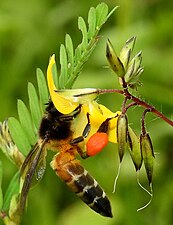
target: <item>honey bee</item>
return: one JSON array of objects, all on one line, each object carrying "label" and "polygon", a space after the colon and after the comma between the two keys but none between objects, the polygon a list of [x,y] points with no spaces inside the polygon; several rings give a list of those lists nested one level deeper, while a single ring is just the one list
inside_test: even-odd
[{"label": "honey bee", "polygon": [[[71,129],[74,122],[80,113],[81,109],[80,105],[71,113],[65,115],[61,113],[56,109],[51,100],[46,107],[46,112],[41,122],[39,130],[39,140],[31,152],[29,153],[24,162],[21,169],[21,175],[24,180],[21,191],[20,198],[20,209],[22,213],[24,210],[28,193],[31,187],[34,180],[40,180],[44,174],[47,149],[58,151],[59,153],[55,155],[51,163],[51,167],[55,170],[56,174],[67,184],[69,188],[79,196],[83,202],[84,202],[92,209],[98,213],[104,216],[108,217],[112,217],[111,207],[110,202],[102,188],[99,185],[95,179],[90,176],[88,172],[84,169],[80,163],[80,161],[76,159],[76,155],[82,151],[78,145],[78,143],[82,141],[81,138],[77,138],[73,139],[73,130]],[[89,132],[88,126],[90,128],[89,121],[86,125],[83,133],[85,134]],[[106,132],[105,125],[100,126],[100,131]]]},{"label": "honey bee", "polygon": [[114,113],[102,105],[93,100],[98,96],[98,90],[93,88],[81,89],[73,89],[57,90],[53,80],[52,69],[55,63],[54,54],[50,60],[47,71],[47,77],[48,85],[51,101],[47,104],[46,111],[41,121],[38,134],[39,138],[37,143],[26,158],[21,168],[22,187],[20,194],[19,207],[22,214],[25,206],[28,193],[35,180],[38,181],[42,178],[45,170],[46,162],[46,155],[48,149],[58,152],[54,157],[51,163],[51,166],[59,177],[64,181],[73,192],[80,197],[82,201],[95,211],[100,214],[107,217],[112,217],[111,207],[110,202],[106,194],[94,178],[92,178],[86,170],[82,166],[75,156],[80,155],[83,159],[94,155],[101,151],[108,141],[116,143],[116,128],[117,118],[120,112]]}]

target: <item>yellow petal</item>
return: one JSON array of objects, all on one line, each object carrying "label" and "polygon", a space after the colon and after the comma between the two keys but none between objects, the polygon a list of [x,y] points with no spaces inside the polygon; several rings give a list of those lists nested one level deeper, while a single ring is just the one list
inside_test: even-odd
[{"label": "yellow petal", "polygon": [[54,83],[53,78],[52,69],[55,63],[55,55],[51,55],[53,56],[50,59],[50,60],[47,71],[47,76],[48,88],[50,93],[51,99],[56,109],[63,114],[67,114],[71,113],[76,109],[79,104],[75,102],[71,101],[68,99],[64,97],[56,92],[57,89]]},{"label": "yellow petal", "polygon": [[85,116],[88,112],[90,116],[91,129],[92,128],[91,130],[96,132],[99,128],[102,123],[108,118],[112,118],[109,122],[108,139],[110,142],[117,143],[116,130],[118,116],[122,113],[119,111],[118,110],[115,114],[103,105],[97,103],[93,101],[93,102],[89,103],[91,104],[83,105],[82,108],[83,112],[84,110]]},{"label": "yellow petal", "polygon": [[114,113],[118,116],[114,118],[110,120],[109,127],[108,136],[108,140],[113,143],[117,143],[117,121],[118,117],[121,113],[120,111],[116,111],[118,112]]},{"label": "yellow petal", "polygon": [[102,112],[99,107],[99,104],[94,101],[90,102],[87,104],[85,104],[82,106],[82,110],[86,113],[85,114],[89,113],[90,117],[89,115],[91,125],[95,127],[96,127],[100,128],[98,127],[102,124],[101,123],[105,121],[106,117],[104,116],[103,116]]}]

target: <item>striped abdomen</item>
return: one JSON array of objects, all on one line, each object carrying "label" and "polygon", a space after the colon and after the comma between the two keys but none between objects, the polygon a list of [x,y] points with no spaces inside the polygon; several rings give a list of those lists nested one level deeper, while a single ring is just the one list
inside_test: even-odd
[{"label": "striped abdomen", "polygon": [[[64,180],[71,190],[77,194],[82,200],[84,202],[92,209],[98,213],[104,216],[108,217],[112,217],[112,215],[110,203],[105,193],[102,189],[98,184],[95,179],[92,178],[85,169],[81,166],[79,161],[74,158],[70,160],[69,161],[70,156],[69,158],[70,153],[62,154],[60,153],[59,155],[55,156],[55,157],[51,164],[53,168],[61,179]],[[68,156],[65,154],[69,154]],[[60,163],[63,162],[63,164]]]}]

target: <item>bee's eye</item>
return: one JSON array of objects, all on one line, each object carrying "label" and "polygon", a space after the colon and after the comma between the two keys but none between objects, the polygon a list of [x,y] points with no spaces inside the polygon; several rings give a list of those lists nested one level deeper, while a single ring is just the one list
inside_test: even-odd
[{"label": "bee's eye", "polygon": [[108,141],[108,137],[107,133],[99,132],[96,133],[91,136],[86,144],[87,151],[87,155],[89,156],[93,156],[97,154],[99,152],[107,145]]}]

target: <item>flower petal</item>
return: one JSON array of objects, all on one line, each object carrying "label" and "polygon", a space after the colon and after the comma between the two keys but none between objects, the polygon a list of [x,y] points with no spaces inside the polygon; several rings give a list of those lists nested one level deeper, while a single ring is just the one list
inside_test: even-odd
[{"label": "flower petal", "polygon": [[50,60],[47,71],[47,78],[48,86],[51,98],[54,105],[58,111],[64,114],[68,114],[73,112],[77,107],[79,104],[76,102],[71,101],[67,98],[64,97],[56,92],[57,89],[55,85],[53,80],[52,69],[55,63],[55,55],[51,55],[53,56],[50,59]]}]

